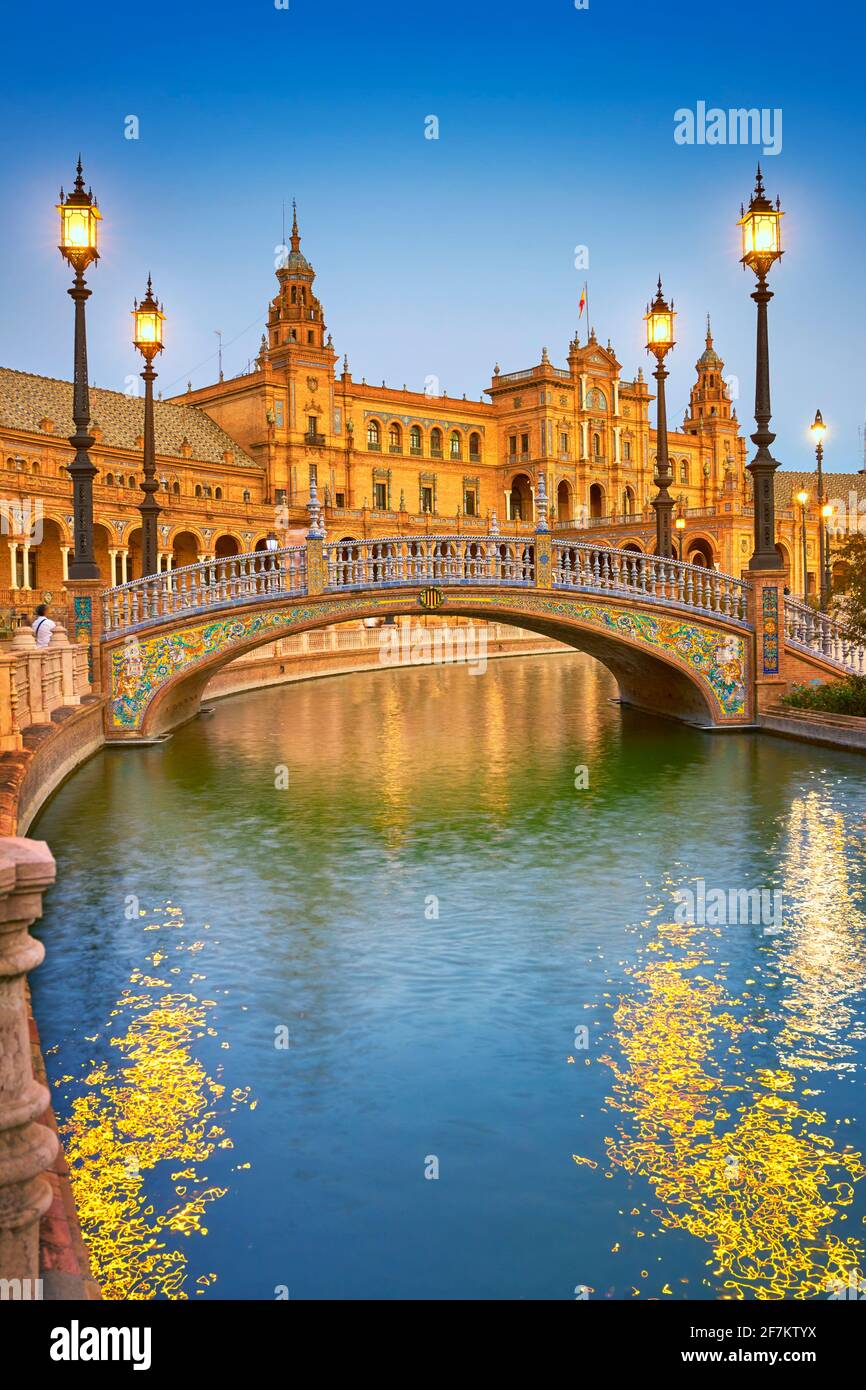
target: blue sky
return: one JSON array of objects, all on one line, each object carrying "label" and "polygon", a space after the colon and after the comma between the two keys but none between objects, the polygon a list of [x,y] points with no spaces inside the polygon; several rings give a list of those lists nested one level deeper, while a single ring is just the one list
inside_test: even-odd
[{"label": "blue sky", "polygon": [[[214,379],[217,328],[223,330],[226,375],[241,371],[257,347],[274,281],[282,202],[297,196],[303,239],[337,350],[348,353],[354,376],[418,388],[433,374],[449,394],[479,396],[497,360],[506,372],[538,362],[542,346],[563,366],[584,273],[574,267],[574,247],[588,246],[591,314],[601,342],[610,338],[628,378],[646,361],[641,315],[659,271],[678,305],[678,345],[670,359],[669,416],[679,425],[710,310],[718,349],[739,382],[739,416],[753,429],[754,315],[752,277],[738,263],[737,209],[751,189],[758,150],[750,146],[680,146],[673,141],[675,110],[696,105],[782,109],[782,151],[762,160],[769,191],[783,198],[786,256],[774,272],[770,323],[776,456],[788,467],[811,467],[807,425],[818,405],[828,422],[827,465],[835,471],[863,467],[864,363],[862,39],[862,10],[830,0],[820,7],[794,0],[708,6],[593,0],[580,12],[571,0],[408,3],[290,0],[286,11],[269,2],[112,6],[96,0],[80,16],[83,84],[71,86],[72,11],[53,2],[7,20],[2,95],[6,204],[0,363],[63,378],[70,376],[72,318],[53,211],[59,185],[71,181],[78,148],[105,215],[102,261],[90,277],[89,373],[99,386],[118,389],[139,366],[129,342],[131,304],[150,270],[169,317],[158,385],[167,393]],[[128,115],[140,119],[140,139],[123,138]],[[428,115],[439,117],[440,139],[423,138]]]}]

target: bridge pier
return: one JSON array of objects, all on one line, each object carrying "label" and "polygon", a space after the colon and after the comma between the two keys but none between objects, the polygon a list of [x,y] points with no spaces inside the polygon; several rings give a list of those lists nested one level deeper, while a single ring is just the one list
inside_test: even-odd
[{"label": "bridge pier", "polygon": [[750,588],[747,595],[747,615],[754,632],[754,677],[756,714],[776,703],[786,691],[790,682],[787,670],[787,652],[784,637],[784,591],[787,585],[788,571],[783,569],[749,571]]}]

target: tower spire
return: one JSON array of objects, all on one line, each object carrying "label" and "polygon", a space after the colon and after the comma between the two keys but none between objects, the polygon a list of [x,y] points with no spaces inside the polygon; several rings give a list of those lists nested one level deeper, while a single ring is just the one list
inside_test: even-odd
[{"label": "tower spire", "polygon": [[298,251],[300,247],[300,237],[297,216],[297,206],[296,201],[293,197],[293,222],[291,238],[291,246],[293,251]]}]

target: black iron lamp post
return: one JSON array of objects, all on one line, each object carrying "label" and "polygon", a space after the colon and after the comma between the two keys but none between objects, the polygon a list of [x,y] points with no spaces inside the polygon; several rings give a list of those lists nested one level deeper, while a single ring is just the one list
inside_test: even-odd
[{"label": "black iron lamp post", "polygon": [[783,569],[783,561],[776,548],[774,482],[774,474],[779,465],[768,450],[776,435],[768,428],[771,416],[767,306],[773,296],[767,285],[767,276],[774,262],[781,258],[781,210],[778,197],[774,206],[765,195],[760,166],[758,166],[755,189],[747,211],[742,208],[739,224],[742,234],[742,263],[753,270],[757,278],[757,288],[751,295],[757,306],[757,335],[755,417],[758,429],[750,436],[758,451],[747,467],[753,478],[754,508],[754,548],[748,569],[754,571]]},{"label": "black iron lamp post", "polygon": [[93,481],[96,471],[88,452],[95,439],[89,432],[90,422],[86,335],[85,306],[91,292],[86,286],[84,273],[89,265],[98,259],[98,224],[102,216],[89,188],[85,191],[80,156],[73,191],[66,196],[61,188],[57,210],[60,216],[60,252],[75,272],[74,284],[68,291],[75,305],[73,418],[75,430],[69,441],[76,453],[68,468],[73,486],[73,530],[74,552],[69,564],[69,578],[73,580],[100,579],[100,573],[93,554]]},{"label": "black iron lamp post", "polygon": [[808,566],[807,543],[807,529],[806,510],[809,497],[808,492],[802,490],[797,495],[797,501],[800,505],[801,517],[801,536],[803,579],[803,598],[804,604],[808,602]]},{"label": "black iron lamp post", "polygon": [[139,508],[142,519],[142,578],[156,574],[158,569],[158,517],[161,510],[156,500],[159,484],[156,474],[153,405],[153,382],[157,374],[153,368],[153,360],[163,348],[163,327],[165,316],[161,306],[155,299],[149,274],[146,295],[140,304],[135,300],[133,312],[134,328],[134,346],[145,358],[145,367],[141,374],[145,384],[143,479],[140,486],[144,496]]},{"label": "black iron lamp post", "polygon": [[829,594],[829,539],[827,533],[826,520],[833,510],[825,505],[823,475],[823,441],[827,427],[818,409],[810,429],[816,448],[817,496],[819,523],[819,563],[820,585],[820,608],[826,610]]},{"label": "black iron lamp post", "polygon": [[669,459],[666,416],[665,383],[668,373],[664,365],[664,357],[674,345],[674,312],[673,301],[669,306],[663,297],[660,277],[656,297],[645,314],[647,351],[653,353],[657,360],[657,367],[653,373],[658,384],[657,403],[657,454],[654,482],[659,490],[652,502],[656,515],[657,544],[655,553],[664,558],[673,558],[672,517],[675,503],[668,489],[673,480]]}]

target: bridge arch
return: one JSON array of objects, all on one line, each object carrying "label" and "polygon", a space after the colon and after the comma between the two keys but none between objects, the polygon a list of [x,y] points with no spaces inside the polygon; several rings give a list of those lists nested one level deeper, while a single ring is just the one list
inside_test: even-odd
[{"label": "bridge arch", "polygon": [[[733,625],[702,623],[692,615],[654,612],[638,602],[580,594],[541,593],[530,588],[523,592],[449,592],[437,616],[472,617],[519,627],[560,641],[597,659],[613,673],[624,703],[705,726],[748,723],[751,716],[746,670],[750,657],[744,632]],[[179,615],[156,631],[109,638],[103,645],[104,679],[109,695],[109,736],[116,739],[150,738],[171,730],[197,713],[208,682],[228,662],[274,640],[303,631],[371,617],[421,615],[420,588],[377,592],[258,600],[216,614]]]}]

